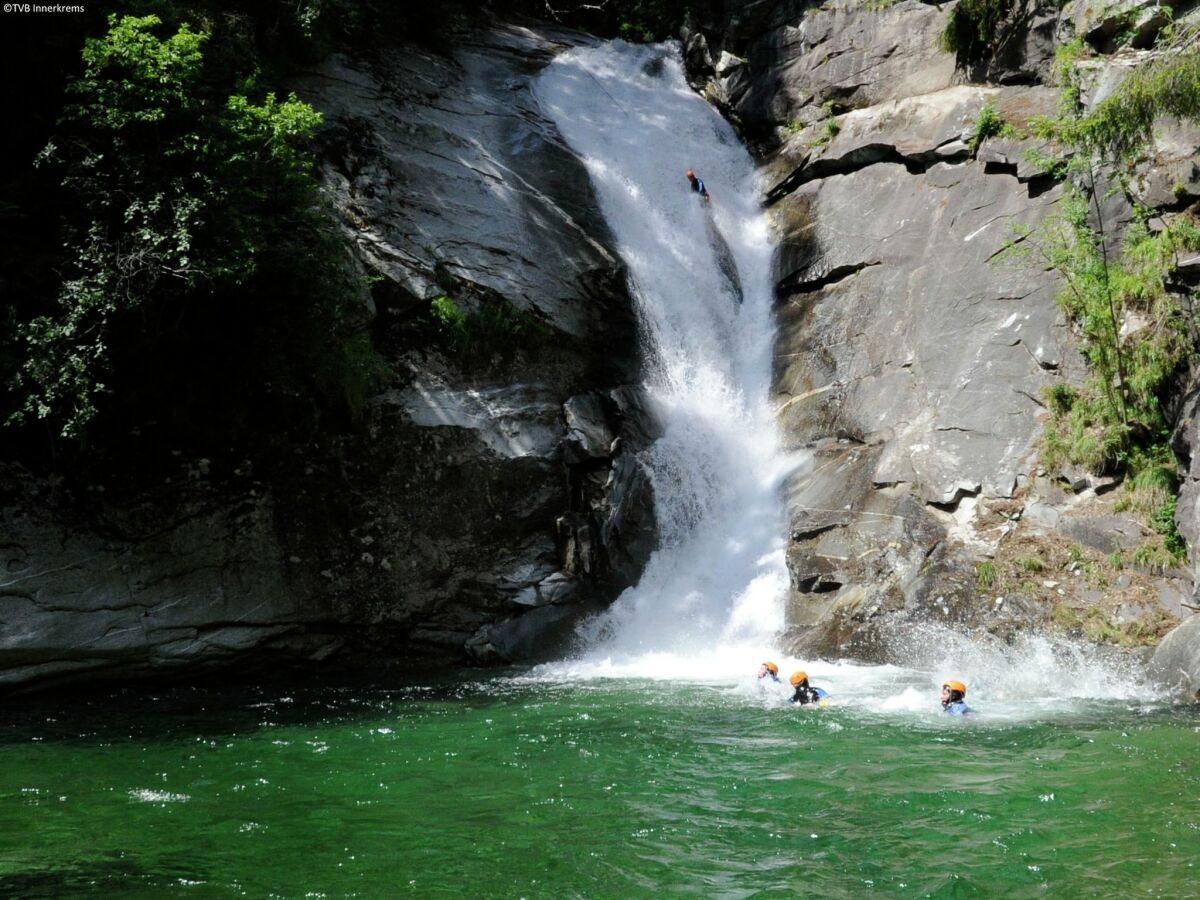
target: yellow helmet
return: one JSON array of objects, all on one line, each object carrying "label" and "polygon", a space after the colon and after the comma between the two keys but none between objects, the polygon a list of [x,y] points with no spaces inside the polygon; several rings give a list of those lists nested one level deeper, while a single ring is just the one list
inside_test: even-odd
[{"label": "yellow helmet", "polygon": [[792,685],[798,685],[807,680],[808,677],[806,672],[802,671],[797,671],[792,674],[789,680]]},{"label": "yellow helmet", "polygon": [[954,680],[948,680],[943,684],[943,688],[948,688],[954,691],[960,692],[964,696],[966,695],[967,687],[962,681]]},{"label": "yellow helmet", "polygon": [[692,169],[689,168],[686,173],[686,178],[690,178],[694,177],[694,173]]},{"label": "yellow helmet", "polygon": [[768,661],[764,661],[761,666],[766,669],[774,675],[778,675],[778,666],[774,662]]}]

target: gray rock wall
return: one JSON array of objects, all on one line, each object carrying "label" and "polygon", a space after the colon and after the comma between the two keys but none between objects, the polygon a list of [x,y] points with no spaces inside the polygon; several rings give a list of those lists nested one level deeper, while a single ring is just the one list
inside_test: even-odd
[{"label": "gray rock wall", "polygon": [[[780,236],[775,383],[780,421],[793,446],[809,448],[814,459],[788,482],[786,496],[791,527],[788,561],[792,581],[787,646],[798,654],[887,659],[889,627],[931,620],[995,631],[1041,626],[1051,614],[1063,620],[1103,598],[1109,620],[1158,630],[1180,613],[1179,599],[1191,590],[1183,573],[1142,572],[1124,576],[1119,590],[1103,591],[1073,571],[1066,581],[1018,574],[1022,585],[988,583],[1004,556],[1021,552],[1030,567],[1087,547],[1075,535],[1093,522],[1121,519],[1126,551],[1151,534],[1130,518],[1109,515],[1112,500],[1095,493],[1113,486],[1073,476],[1076,492],[1068,497],[1041,470],[1038,458],[1046,387],[1085,376],[1071,329],[1056,306],[1057,278],[1042,267],[1004,252],[1021,229],[1036,228],[1061,196],[1061,186],[1027,160],[1035,139],[993,136],[972,148],[974,129],[986,104],[1019,133],[1032,116],[1054,114],[1059,91],[1048,83],[1055,42],[1100,26],[1077,18],[1100,15],[1073,7],[1065,11],[1030,0],[1002,26],[996,54],[965,71],[938,43],[951,8],[906,1],[875,10],[842,3],[729,3],[723,19],[692,24],[683,33],[694,85],[737,119],[766,155],[767,201]],[[1186,167],[1187,139],[1164,131],[1154,165],[1140,175],[1142,199],[1161,189],[1163,167]],[[1101,73],[1129,64],[1123,56],[1095,62],[1087,99],[1094,103],[1116,82]]]},{"label": "gray rock wall", "polygon": [[337,650],[341,641],[328,604],[314,594],[303,573],[287,566],[275,526],[273,505],[269,496],[247,494],[241,503],[231,504],[195,480],[170,491],[173,509],[166,513],[155,499],[107,507],[85,520],[60,512],[46,487],[16,468],[0,471],[0,526],[5,537],[0,595],[0,687],[59,682],[99,676],[130,677],[155,672],[212,670],[229,666],[251,650],[267,665],[276,660],[318,660]]},{"label": "gray rock wall", "polygon": [[[654,544],[649,488],[634,459],[654,429],[630,384],[639,373],[635,318],[622,271],[584,170],[537,107],[529,81],[567,43],[513,26],[466,38],[451,58],[413,50],[388,53],[366,69],[335,57],[299,85],[326,117],[327,176],[365,266],[384,281],[376,293],[382,326],[393,330],[439,295],[449,295],[466,311],[500,300],[540,322],[545,330],[508,361],[466,359],[425,347],[400,346],[396,362],[404,383],[373,403],[369,457],[356,486],[361,518],[372,524],[374,568],[352,558],[332,568],[334,591],[351,615],[402,627],[417,644],[486,662],[527,659],[546,654],[574,620],[634,580]],[[392,493],[384,498],[369,483],[378,476]],[[391,572],[378,572],[381,557],[392,563]]]},{"label": "gray rock wall", "polygon": [[[8,469],[0,492],[4,581],[0,583],[0,687],[27,688],[99,677],[125,678],[231,668],[269,668],[317,660],[400,665],[533,659],[559,648],[580,615],[600,607],[635,579],[655,543],[652,496],[636,459],[656,428],[634,388],[638,367],[635,313],[585,172],[538,110],[530,78],[575,36],[502,27],[456,36],[451,56],[410,47],[379,54],[369,62],[334,56],[295,84],[298,94],[324,113],[320,165],[361,268],[373,287],[362,316],[394,377],[368,404],[361,428],[302,446],[267,466],[181,459],[166,477],[118,492],[101,485],[73,486],[76,495]],[[440,294],[451,296],[464,312],[502,305],[537,323],[536,330],[504,345],[459,352],[413,334],[412,324]]]}]

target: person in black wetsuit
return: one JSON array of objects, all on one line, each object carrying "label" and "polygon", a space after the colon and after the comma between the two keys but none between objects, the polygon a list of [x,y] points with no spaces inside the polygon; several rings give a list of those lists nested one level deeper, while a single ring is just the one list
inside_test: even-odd
[{"label": "person in black wetsuit", "polygon": [[686,174],[693,191],[697,193],[706,201],[710,201],[711,198],[703,182],[699,177],[695,175],[692,169],[688,169]]},{"label": "person in black wetsuit", "polygon": [[790,699],[790,703],[805,704],[819,702],[827,696],[827,692],[820,688],[810,686],[806,672],[799,671],[793,673],[789,679],[795,690],[793,695]]}]

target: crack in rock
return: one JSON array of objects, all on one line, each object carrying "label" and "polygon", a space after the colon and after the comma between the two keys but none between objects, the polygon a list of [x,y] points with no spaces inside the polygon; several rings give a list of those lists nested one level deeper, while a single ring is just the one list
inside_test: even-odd
[{"label": "crack in rock", "polygon": [[[778,292],[793,293],[806,293],[822,289],[845,280],[870,267],[881,265],[879,260],[831,267],[823,273],[813,277],[805,278],[801,271],[794,272],[778,282],[777,287]],[[810,268],[806,271],[810,273],[815,270]]]},{"label": "crack in rock", "polygon": [[813,160],[811,153],[805,155],[793,171],[766,194],[765,205],[769,207],[783,197],[810,181],[841,175],[847,175],[878,164],[902,164],[911,175],[923,174],[938,163],[961,164],[969,161],[969,154],[965,144],[960,153],[947,153],[946,148],[958,142],[956,137],[929,149],[909,154],[902,153],[891,143],[872,143],[861,145],[836,158],[820,158]]}]

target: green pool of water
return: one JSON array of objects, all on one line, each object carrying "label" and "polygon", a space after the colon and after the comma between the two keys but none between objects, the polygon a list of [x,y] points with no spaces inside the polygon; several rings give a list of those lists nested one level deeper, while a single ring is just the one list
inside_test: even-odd
[{"label": "green pool of water", "polygon": [[723,686],[624,679],[558,683],[501,679],[420,685],[263,686],[220,691],[182,688],[152,696],[125,693],[70,702],[11,704],[4,711],[0,761],[0,896],[373,897],[397,896],[618,897],[669,894],[724,897],[817,896],[1195,896],[1200,832],[1200,716],[1163,705],[1077,703],[1060,714],[1021,721],[874,713],[851,705],[817,710],[786,707]]}]

